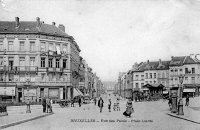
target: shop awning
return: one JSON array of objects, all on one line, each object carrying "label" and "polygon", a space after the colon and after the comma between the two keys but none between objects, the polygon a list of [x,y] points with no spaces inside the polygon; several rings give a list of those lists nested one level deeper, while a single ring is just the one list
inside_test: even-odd
[{"label": "shop awning", "polygon": [[83,94],[80,90],[76,88],[76,89],[81,96],[85,96]]},{"label": "shop awning", "polygon": [[74,88],[73,95],[74,97],[79,96],[80,96],[80,94],[76,88]]},{"label": "shop awning", "polygon": [[146,88],[143,88],[142,91],[148,91],[150,89]]},{"label": "shop awning", "polygon": [[195,89],[184,89],[183,92],[195,92]]},{"label": "shop awning", "polygon": [[166,91],[163,91],[163,94],[168,94],[170,92]]},{"label": "shop awning", "polygon": [[161,88],[165,87],[161,84],[147,84],[142,87],[151,88]]}]

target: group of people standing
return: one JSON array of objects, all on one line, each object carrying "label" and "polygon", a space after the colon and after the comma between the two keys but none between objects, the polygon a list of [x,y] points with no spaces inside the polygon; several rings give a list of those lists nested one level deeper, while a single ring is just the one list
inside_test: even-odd
[{"label": "group of people standing", "polygon": [[[79,107],[81,107],[82,101],[82,99],[80,95],[77,99],[78,101]],[[71,107],[76,107],[74,105],[75,101],[74,97],[71,101]]]},{"label": "group of people standing", "polygon": [[53,100],[48,98],[43,98],[42,102],[43,110],[44,114],[45,112],[50,113],[52,112],[52,108]]},{"label": "group of people standing", "polygon": [[[131,115],[134,111],[132,101],[129,99],[126,104],[126,109],[124,113],[123,111],[123,115],[127,117],[131,117]],[[100,113],[101,113],[104,106],[104,102],[101,96],[98,101],[98,106],[100,109]],[[108,102],[108,111],[111,112],[111,106],[112,102],[111,104],[111,99],[109,99]],[[94,100],[95,106],[96,104],[96,97]],[[118,103],[118,98],[117,101]]]}]

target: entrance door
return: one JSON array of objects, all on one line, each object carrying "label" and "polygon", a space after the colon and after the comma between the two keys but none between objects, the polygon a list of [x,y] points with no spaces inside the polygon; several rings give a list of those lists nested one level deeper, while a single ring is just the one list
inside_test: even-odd
[{"label": "entrance door", "polygon": [[13,65],[14,61],[13,60],[9,60],[9,64],[10,70],[13,70]]},{"label": "entrance door", "polygon": [[22,92],[18,92],[18,102],[22,102]]},{"label": "entrance door", "polygon": [[43,99],[44,97],[44,88],[40,88],[40,98]]}]

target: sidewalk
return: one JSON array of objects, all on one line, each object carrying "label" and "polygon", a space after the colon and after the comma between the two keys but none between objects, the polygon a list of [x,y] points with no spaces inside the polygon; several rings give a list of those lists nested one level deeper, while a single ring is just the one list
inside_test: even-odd
[{"label": "sidewalk", "polygon": [[26,113],[26,109],[24,109],[24,106],[21,106],[22,109],[19,109],[14,112],[12,111],[8,111],[8,116],[4,116],[0,117],[0,130],[5,128],[19,124],[33,120],[47,116],[54,114],[52,113],[44,113],[43,114],[42,109],[31,109],[31,113]]},{"label": "sidewalk", "polygon": [[[189,106],[185,107],[187,106],[184,106],[183,108],[184,115],[178,115],[175,113],[168,112],[167,114],[174,117],[186,120],[192,122],[200,124],[200,97],[193,97],[195,98],[190,98]],[[185,99],[183,99],[184,103],[184,105],[185,105]]]}]

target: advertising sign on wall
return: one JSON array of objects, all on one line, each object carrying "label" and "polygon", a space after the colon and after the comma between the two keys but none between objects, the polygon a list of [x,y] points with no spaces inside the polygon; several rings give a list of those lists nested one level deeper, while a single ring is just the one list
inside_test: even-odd
[{"label": "advertising sign on wall", "polygon": [[0,87],[0,95],[9,96],[15,96],[15,87],[9,87],[5,86],[7,87]]},{"label": "advertising sign on wall", "polygon": [[26,90],[28,89],[24,89],[24,96],[28,96],[28,92],[29,92],[29,96],[36,96],[37,92],[36,93],[36,89],[29,89],[29,91]]},{"label": "advertising sign on wall", "polygon": [[59,98],[59,89],[57,88],[49,88],[49,98]]}]

